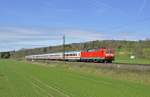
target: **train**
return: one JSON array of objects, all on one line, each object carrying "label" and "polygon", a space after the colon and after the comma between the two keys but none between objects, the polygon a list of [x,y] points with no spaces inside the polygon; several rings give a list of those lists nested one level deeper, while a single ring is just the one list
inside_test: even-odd
[{"label": "train", "polygon": [[28,60],[57,60],[72,61],[88,62],[94,62],[109,63],[113,63],[111,62],[115,60],[115,53],[113,49],[109,48],[98,48],[100,49],[95,49],[83,51],[67,51],[63,52],[51,53],[45,54],[31,55],[25,56],[25,59]]}]

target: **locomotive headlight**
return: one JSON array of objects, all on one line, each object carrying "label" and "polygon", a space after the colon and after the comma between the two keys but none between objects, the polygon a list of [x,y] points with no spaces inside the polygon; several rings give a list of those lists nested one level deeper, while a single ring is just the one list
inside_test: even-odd
[{"label": "locomotive headlight", "polygon": [[106,54],[106,57],[114,57],[114,54]]}]

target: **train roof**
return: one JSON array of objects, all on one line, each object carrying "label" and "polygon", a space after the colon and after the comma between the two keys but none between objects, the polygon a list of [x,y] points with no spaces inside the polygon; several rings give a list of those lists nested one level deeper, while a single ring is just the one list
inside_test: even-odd
[{"label": "train roof", "polygon": [[[55,52],[57,53],[52,53],[42,54],[30,55],[27,56],[36,56],[47,55],[52,54],[50,55],[55,54],[63,54],[63,52]],[[79,51],[65,51],[65,54],[76,53],[80,53],[82,51],[77,50]]]},{"label": "train roof", "polygon": [[65,53],[80,53],[82,51],[65,51]]}]

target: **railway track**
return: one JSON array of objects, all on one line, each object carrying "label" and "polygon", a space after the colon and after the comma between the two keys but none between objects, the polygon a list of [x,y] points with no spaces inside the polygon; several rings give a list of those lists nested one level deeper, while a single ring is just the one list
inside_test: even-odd
[{"label": "railway track", "polygon": [[64,61],[66,62],[62,61],[55,61],[46,60],[42,61],[36,61],[39,62],[51,64],[54,64],[52,63],[57,64],[66,64],[73,65],[77,65],[82,67],[83,66],[95,66],[97,68],[104,68],[117,69],[120,70],[118,69],[122,70],[126,70],[141,71],[150,71],[150,64],[135,64],[121,63],[95,63],[89,62],[91,63],[87,62],[72,62]]},{"label": "railway track", "polygon": [[105,63],[107,64],[100,63],[99,66],[102,67],[112,68],[117,69],[130,70],[144,71],[150,71],[150,64],[136,64],[122,63]]},{"label": "railway track", "polygon": [[150,62],[149,64],[142,64],[130,63],[121,63],[115,62],[111,64],[116,64],[129,65],[139,65],[142,66],[140,65],[145,66],[150,66]]},{"label": "railway track", "polygon": [[[87,65],[85,64],[90,65],[94,65],[98,67],[107,68],[118,69],[123,70],[127,70],[140,71],[150,71],[150,64],[136,64],[122,63],[91,63],[85,62],[87,63],[81,62],[75,62],[78,64]],[[71,62],[72,64],[74,63],[72,62]],[[69,63],[68,61],[67,63]]]}]

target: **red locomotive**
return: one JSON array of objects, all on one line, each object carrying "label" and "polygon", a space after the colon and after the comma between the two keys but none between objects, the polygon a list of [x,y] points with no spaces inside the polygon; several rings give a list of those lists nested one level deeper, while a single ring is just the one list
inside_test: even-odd
[{"label": "red locomotive", "polygon": [[31,55],[24,57],[28,60],[61,60],[72,61],[76,61],[91,62],[106,62],[111,63],[115,58],[114,50],[109,48],[101,48],[96,50],[80,51],[70,51],[63,53],[64,52],[55,53],[43,54],[35,55]]},{"label": "red locomotive", "polygon": [[94,50],[90,51],[92,50],[86,51],[81,52],[81,61],[96,62],[107,62],[111,63],[114,59],[115,58],[114,55],[114,51],[115,50],[111,49],[102,48],[97,50]]}]

